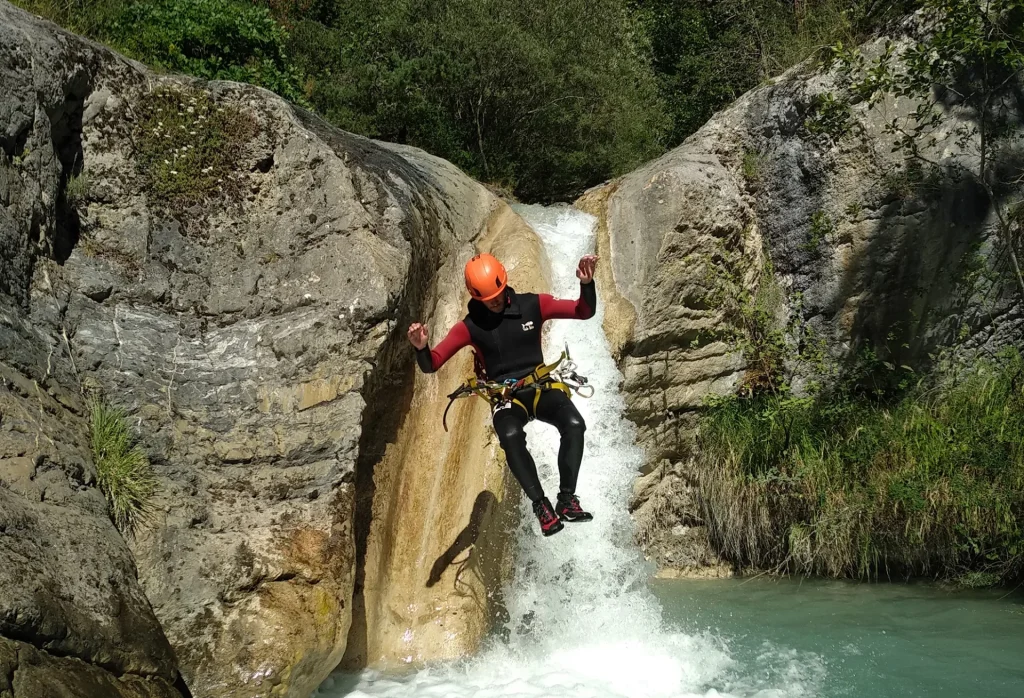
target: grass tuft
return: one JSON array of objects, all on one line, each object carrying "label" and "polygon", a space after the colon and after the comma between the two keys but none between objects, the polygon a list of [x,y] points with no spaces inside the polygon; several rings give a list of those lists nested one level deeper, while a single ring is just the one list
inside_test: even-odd
[{"label": "grass tuft", "polygon": [[65,198],[67,203],[71,208],[75,208],[85,201],[89,195],[91,188],[91,180],[87,172],[82,172],[78,174],[71,176],[66,183],[65,194]]},{"label": "grass tuft", "polygon": [[91,410],[91,441],[93,456],[98,475],[98,483],[107,500],[111,517],[122,534],[133,535],[146,521],[150,513],[151,501],[156,489],[156,479],[150,464],[131,431],[124,412],[101,401],[94,401]]}]

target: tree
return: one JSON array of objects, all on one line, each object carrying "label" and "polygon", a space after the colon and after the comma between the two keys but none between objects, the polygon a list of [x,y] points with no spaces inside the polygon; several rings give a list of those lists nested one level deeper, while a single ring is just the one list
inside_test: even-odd
[{"label": "tree", "polygon": [[898,0],[883,3],[876,0],[678,0],[631,0],[631,8],[650,40],[653,66],[662,98],[667,106],[672,122],[668,145],[674,147],[699,128],[715,113],[749,90],[811,56],[827,57],[829,48],[838,41],[856,43],[869,32],[903,14],[919,0]]},{"label": "tree", "polygon": [[286,30],[276,22],[268,9],[236,0],[137,0],[124,6],[117,18],[106,29],[106,38],[119,48],[148,63],[172,71],[180,71],[208,79],[224,79],[248,82],[265,87],[295,102],[305,102],[300,86],[301,76],[294,70],[285,49],[288,39]]},{"label": "tree", "polygon": [[650,67],[646,39],[623,0],[389,0],[378,3],[338,0],[335,19],[330,26],[308,21],[296,22],[292,47],[302,70],[312,78],[310,98],[316,108],[339,126],[380,138],[413,144],[448,159],[483,180],[504,185],[531,201],[573,197],[585,188],[630,169],[661,152],[667,120]]}]

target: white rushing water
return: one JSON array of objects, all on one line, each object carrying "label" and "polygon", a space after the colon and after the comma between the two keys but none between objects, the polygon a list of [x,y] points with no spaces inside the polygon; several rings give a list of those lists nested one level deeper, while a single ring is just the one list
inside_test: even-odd
[{"label": "white rushing water", "polygon": [[[749,697],[813,696],[824,671],[816,658],[769,647],[753,666],[741,667],[729,656],[728,643],[710,631],[666,627],[659,604],[646,585],[652,571],[633,542],[627,500],[643,454],[634,444],[634,426],[622,417],[624,403],[617,389],[621,378],[602,330],[603,304],[599,296],[597,316],[587,321],[552,321],[546,345],[546,360],[553,361],[567,342],[578,369],[597,389],[592,399],[573,398],[587,424],[585,453],[577,491],[583,505],[596,516],[592,523],[566,523],[563,532],[544,539],[524,497],[515,575],[504,594],[510,619],[474,658],[397,678],[366,672],[358,676],[332,676],[316,694],[321,698],[384,696],[390,697],[505,698],[564,695],[585,698],[646,698],[735,695]],[[535,229],[545,243],[552,267],[553,295],[564,298],[578,297],[575,268],[581,255],[594,252],[595,218],[568,207],[516,206],[516,210]],[[555,427],[534,421],[527,426],[528,443],[538,465],[546,493],[553,499],[558,487],[557,454],[559,439]]]}]

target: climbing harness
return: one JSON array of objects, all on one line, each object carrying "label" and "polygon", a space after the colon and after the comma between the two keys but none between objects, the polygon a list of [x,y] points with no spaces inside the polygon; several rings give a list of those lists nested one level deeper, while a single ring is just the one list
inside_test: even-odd
[{"label": "climbing harness", "polygon": [[[591,398],[596,390],[586,377],[579,375],[576,363],[572,361],[567,345],[558,360],[550,364],[542,364],[527,376],[520,379],[507,379],[501,382],[488,381],[478,357],[474,354],[474,366],[476,374],[447,396],[449,401],[442,418],[443,427],[447,433],[446,417],[455,400],[476,395],[491,404],[492,412],[504,406],[515,404],[521,406],[532,421],[543,390],[552,389],[560,390],[571,399],[573,392],[584,398]],[[516,391],[533,386],[536,386],[531,410],[515,396]]]}]

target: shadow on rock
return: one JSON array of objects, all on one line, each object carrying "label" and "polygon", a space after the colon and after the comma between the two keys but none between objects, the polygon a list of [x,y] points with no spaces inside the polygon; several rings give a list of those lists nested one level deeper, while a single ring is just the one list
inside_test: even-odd
[{"label": "shadow on rock", "polygon": [[477,496],[469,521],[466,526],[458,535],[452,544],[433,564],[430,575],[426,583],[427,588],[432,587],[441,579],[444,572],[454,561],[459,555],[471,547],[476,541],[480,534],[483,523],[492,506],[497,501],[495,495],[488,490],[483,490]]},{"label": "shadow on rock", "polygon": [[986,224],[991,208],[984,190],[971,179],[938,175],[928,191],[889,192],[882,205],[880,228],[860,254],[855,255],[842,280],[839,302],[858,297],[848,327],[854,346],[886,347],[885,355],[894,363],[927,364],[929,352],[953,339],[953,321],[964,312],[970,296],[961,289],[973,255],[987,235]]}]

